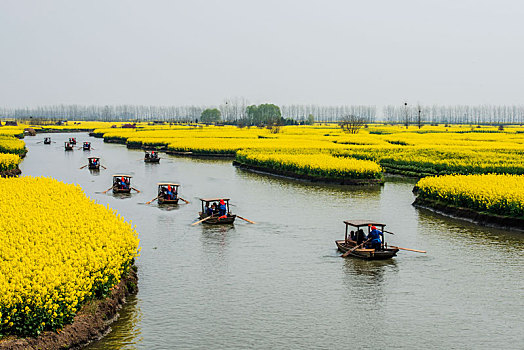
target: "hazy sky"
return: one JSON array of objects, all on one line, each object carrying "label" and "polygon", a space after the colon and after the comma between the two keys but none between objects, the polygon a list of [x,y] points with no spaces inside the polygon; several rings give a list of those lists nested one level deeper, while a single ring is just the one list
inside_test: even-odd
[{"label": "hazy sky", "polygon": [[405,100],[411,103],[436,104],[524,104],[524,2],[517,0],[450,0],[270,1],[229,0],[205,1],[106,0],[100,1],[0,0],[0,106],[30,106],[58,104],[218,105],[227,97],[241,96],[253,103],[272,102],[278,104],[401,104]]}]

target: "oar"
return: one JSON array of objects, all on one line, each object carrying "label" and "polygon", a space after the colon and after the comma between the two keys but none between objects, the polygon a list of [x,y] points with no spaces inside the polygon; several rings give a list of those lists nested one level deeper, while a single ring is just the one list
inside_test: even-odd
[{"label": "oar", "polygon": [[102,168],[107,169],[105,166],[101,165],[100,165]]},{"label": "oar", "polygon": [[79,170],[84,168],[89,165],[85,165],[80,168],[79,169]]},{"label": "oar", "polygon": [[145,204],[149,204],[159,198],[157,197],[159,196],[156,197],[153,199],[145,203]]},{"label": "oar", "polygon": [[183,201],[187,204],[191,203],[190,202],[180,197],[177,198]]},{"label": "oar", "polygon": [[209,216],[192,224],[190,225],[192,226],[196,225],[209,219],[213,218],[213,216]]},{"label": "oar", "polygon": [[243,220],[253,224],[256,224],[256,222],[249,220],[241,216],[237,215],[235,216]]},{"label": "oar", "polygon": [[110,190],[113,189],[113,186],[112,186],[106,190],[101,193],[104,194]]},{"label": "oar", "polygon": [[428,253],[425,251],[421,250],[417,250],[413,249],[405,248],[394,246],[388,246],[391,248],[403,250],[415,252],[422,253]]},{"label": "oar", "polygon": [[395,233],[388,231],[384,230],[383,232],[388,233],[394,235],[395,235]]},{"label": "oar", "polygon": [[139,193],[142,192],[137,189],[133,187],[131,187],[132,189]]},{"label": "oar", "polygon": [[370,240],[369,238],[368,240],[367,240],[363,242],[359,245],[355,247],[350,250],[349,250],[342,255],[343,258],[347,257],[350,254],[354,251],[362,246]]}]

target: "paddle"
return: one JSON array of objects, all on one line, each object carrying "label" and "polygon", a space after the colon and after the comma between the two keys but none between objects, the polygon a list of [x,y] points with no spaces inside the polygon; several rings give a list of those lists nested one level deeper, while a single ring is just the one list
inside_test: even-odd
[{"label": "paddle", "polygon": [[80,170],[86,167],[87,166],[89,165],[85,165],[80,168],[78,169]]},{"label": "paddle", "polygon": [[391,248],[403,250],[415,252],[422,253],[428,253],[425,251],[421,250],[417,250],[413,249],[405,248],[394,246],[388,246]]},{"label": "paddle", "polygon": [[100,165],[103,169],[108,169],[104,166]]},{"label": "paddle", "polygon": [[193,226],[200,223],[212,218],[213,218],[213,216],[209,216],[192,224],[190,225]]},{"label": "paddle", "polygon": [[343,258],[347,257],[350,254],[354,251],[362,246],[366,243],[372,239],[369,239],[363,242],[359,245],[355,247],[350,250],[349,250],[342,255]]},{"label": "paddle", "polygon": [[145,203],[145,204],[149,204],[159,198],[157,197],[159,196],[156,197],[153,199]]},{"label": "paddle", "polygon": [[137,189],[133,187],[131,187],[132,189],[139,193],[142,192]]},{"label": "paddle", "polygon": [[113,186],[112,186],[106,190],[101,193],[104,194],[110,190],[113,189]]},{"label": "paddle", "polygon": [[394,235],[396,235],[392,232],[384,230],[383,232],[388,233]]},{"label": "paddle", "polygon": [[183,201],[187,204],[191,203],[190,202],[180,197],[177,198]]},{"label": "paddle", "polygon": [[237,215],[235,216],[243,220],[253,224],[256,224],[256,222],[252,221],[242,217],[242,216]]}]

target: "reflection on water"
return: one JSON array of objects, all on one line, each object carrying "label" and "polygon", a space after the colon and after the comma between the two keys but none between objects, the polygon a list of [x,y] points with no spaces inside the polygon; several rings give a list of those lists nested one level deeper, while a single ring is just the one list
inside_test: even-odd
[{"label": "reflection on water", "polygon": [[[104,342],[95,342],[86,347],[93,350],[98,349],[137,349],[136,344],[142,342],[141,329],[137,326],[141,320],[141,314],[139,305],[139,301],[136,296],[131,296],[127,298],[126,303],[120,311],[118,320],[111,325],[111,332],[104,338]],[[115,338],[114,334],[120,335]]]},{"label": "reflection on water", "polygon": [[99,176],[100,174],[100,170],[98,169],[88,169],[91,175],[95,176]]},{"label": "reflection on water", "polygon": [[155,204],[157,205],[153,205],[160,210],[165,211],[175,211],[180,209],[180,205],[178,204]]},{"label": "reflection on water", "polygon": [[[36,138],[25,138],[29,152],[21,165],[23,174],[50,176],[69,183],[78,183],[91,198],[104,205],[108,205],[134,224],[140,235],[141,255],[137,260],[139,275],[139,294],[123,310],[122,316],[107,337],[92,345],[92,349],[124,349],[217,348],[225,349],[270,348],[359,348],[476,348],[521,348],[523,323],[520,310],[523,310],[524,235],[492,229],[444,217],[413,207],[412,179],[388,177],[384,186],[360,187],[315,184],[248,172],[233,167],[230,160],[206,160],[164,156],[159,164],[144,164],[142,152],[76,134],[79,141],[89,140],[108,169],[95,176],[78,168],[87,163],[86,154],[76,151],[64,152],[62,147],[50,148],[36,143]],[[344,219],[369,219],[387,223],[386,229],[396,233],[386,237],[388,244],[429,251],[425,254],[402,251],[391,261],[370,261],[340,258],[333,241],[344,238]],[[226,196],[232,199],[234,212],[258,223],[254,225],[240,220],[229,226],[195,225],[201,197]],[[143,204],[157,196],[157,181],[175,181],[183,186],[183,196],[192,203],[170,207]],[[142,191],[134,194],[100,194],[112,183],[111,174],[124,173],[133,175],[133,186]],[[61,143],[71,135],[54,133],[53,139]]]}]

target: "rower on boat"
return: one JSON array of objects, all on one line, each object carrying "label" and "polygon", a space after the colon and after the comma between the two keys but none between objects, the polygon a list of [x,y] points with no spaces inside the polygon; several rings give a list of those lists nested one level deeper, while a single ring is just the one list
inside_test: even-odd
[{"label": "rower on boat", "polygon": [[232,214],[229,209],[229,198],[212,198],[210,199],[201,199],[202,205],[202,210],[199,214],[199,219],[208,224],[227,224],[235,222],[236,215]]},{"label": "rower on boat", "polygon": [[[382,248],[382,241],[384,240],[382,231],[378,230],[375,226],[371,226],[371,230],[367,237],[368,243],[366,244],[367,248],[369,248],[377,250],[381,250]],[[382,239],[381,241],[381,237],[382,235]]]},{"label": "rower on boat", "polygon": [[[336,244],[339,250],[345,254],[341,255],[344,257],[350,256],[369,260],[388,259],[394,257],[398,251],[398,247],[388,247],[384,240],[379,238],[384,230],[385,224],[380,223],[368,220],[347,220],[343,222],[346,224],[345,240],[337,240]],[[362,228],[368,227],[368,235],[366,236]],[[349,233],[349,227],[357,229]],[[365,245],[371,242],[373,242],[369,246]],[[378,231],[377,226],[382,229]]]}]

